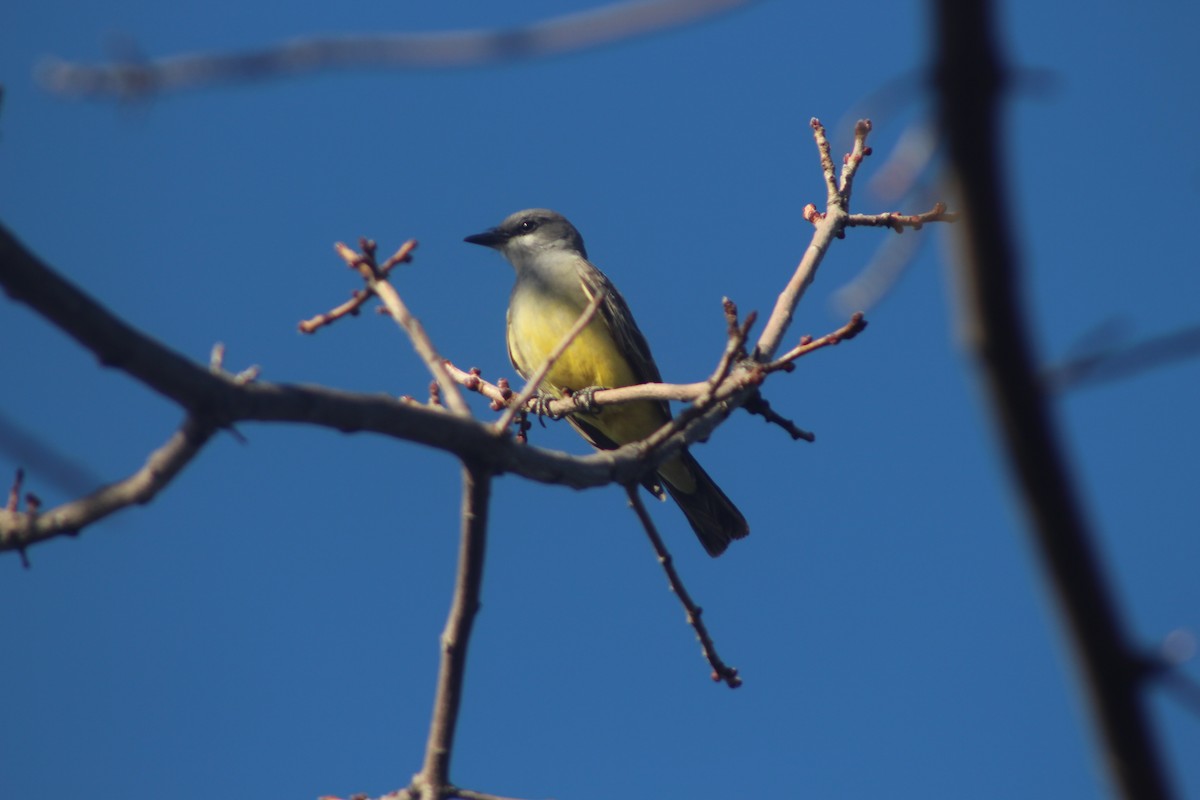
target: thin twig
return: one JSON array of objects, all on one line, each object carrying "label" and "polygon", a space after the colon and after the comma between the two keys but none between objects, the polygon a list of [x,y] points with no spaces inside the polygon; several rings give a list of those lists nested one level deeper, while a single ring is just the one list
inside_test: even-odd
[{"label": "thin twig", "polygon": [[[420,322],[411,314],[399,295],[386,279],[386,274],[375,262],[375,242],[363,239],[359,241],[363,252],[359,254],[341,242],[335,243],[335,249],[347,264],[358,271],[371,291],[378,296],[395,322],[404,330],[413,346],[442,391],[443,399],[451,411],[460,416],[470,416],[470,410],[456,384],[445,369],[443,358],[439,355]],[[389,267],[406,260],[416,243],[411,241],[405,243],[386,263]]]},{"label": "thin twig", "polygon": [[[344,317],[358,315],[363,305],[375,294],[369,288],[365,290],[359,289],[352,291],[351,299],[330,310],[298,323],[298,329],[303,333],[310,334]],[[398,265],[412,261],[412,252],[418,244],[416,240],[408,240],[383,264],[378,266],[377,270],[380,279],[384,278]]]},{"label": "thin twig", "polygon": [[761,392],[755,392],[745,402],[741,408],[752,415],[762,416],[766,422],[779,426],[795,440],[803,440],[811,443],[815,441],[815,434],[799,427],[793,422],[774,411],[767,400],[762,396]]},{"label": "thin twig", "polygon": [[751,310],[743,323],[738,323],[736,305],[727,298],[723,298],[723,306],[728,325],[726,346],[714,371],[707,382],[709,389],[695,401],[697,405],[704,407],[710,404],[718,388],[729,375],[735,363],[746,358],[745,344],[751,328],[757,319],[757,313]]},{"label": "thin twig", "polygon": [[856,122],[854,144],[851,152],[844,157],[838,192],[842,201],[842,206],[848,211],[854,178],[865,157],[871,155],[871,148],[865,144],[872,127],[870,120],[864,119]]},{"label": "thin twig", "polygon": [[374,295],[367,290],[363,289],[354,289],[351,294],[351,299],[328,311],[316,315],[306,320],[303,320],[296,326],[301,333],[310,334],[346,316],[353,316],[357,315],[367,300]]},{"label": "thin twig", "polygon": [[712,668],[712,680],[725,682],[730,688],[736,688],[743,684],[737,669],[725,664],[718,655],[711,637],[702,619],[702,609],[693,602],[673,564],[673,560],[644,505],[637,485],[632,484],[625,487],[630,504],[641,523],[666,574],[671,591],[676,594],[684,608],[689,625],[693,628],[701,645],[703,655]]},{"label": "thin twig", "polygon": [[441,641],[442,651],[433,710],[423,767],[414,780],[414,787],[418,789],[422,800],[441,800],[450,785],[450,763],[461,700],[469,642],[474,619],[479,608],[485,556],[491,479],[491,473],[475,465],[464,464],[462,471],[463,489],[461,513],[461,532],[457,574],[451,607]]},{"label": "thin twig", "polygon": [[867,325],[864,316],[861,312],[855,312],[847,323],[837,330],[814,340],[810,339],[805,340],[779,358],[763,366],[763,370],[769,373],[783,369],[790,371],[793,367],[795,360],[814,351],[852,339],[864,330]]},{"label": "thin twig", "polygon": [[485,380],[478,368],[473,367],[468,370],[462,370],[448,360],[443,363],[451,378],[468,390],[475,392],[489,399],[492,411],[500,411],[509,403],[513,395],[506,378],[501,378],[494,384]]},{"label": "thin twig", "polygon": [[827,205],[838,205],[840,198],[835,165],[832,156],[831,146],[824,127],[817,118],[812,118],[809,124],[813,131],[814,140],[818,150],[820,164],[827,192]]},{"label": "thin twig", "polygon": [[847,227],[887,227],[898,233],[903,233],[906,228],[920,230],[924,224],[932,222],[944,222],[951,223],[959,221],[959,214],[948,212],[945,203],[939,202],[929,211],[913,215],[906,215],[895,212],[889,212],[878,214],[850,214],[846,221]]},{"label": "thin twig", "polygon": [[515,416],[536,393],[549,372],[573,342],[591,322],[607,295],[607,290],[601,289],[591,299],[587,306],[573,325],[550,353],[537,371],[529,378],[521,391],[495,423],[494,428],[497,433],[505,432]]},{"label": "thin twig", "polygon": [[814,118],[810,123],[819,153],[827,191],[827,211],[814,220],[814,232],[810,244],[788,283],[779,296],[755,348],[755,357],[762,361],[771,361],[790,325],[796,308],[815,276],[818,268],[834,239],[841,237],[848,214],[848,195],[844,198],[838,187],[829,144],[824,128],[818,119]]},{"label": "thin twig", "polygon": [[14,480],[10,489],[5,508],[8,513],[17,513],[19,509],[19,501],[25,475],[23,469],[19,468],[15,470]]}]

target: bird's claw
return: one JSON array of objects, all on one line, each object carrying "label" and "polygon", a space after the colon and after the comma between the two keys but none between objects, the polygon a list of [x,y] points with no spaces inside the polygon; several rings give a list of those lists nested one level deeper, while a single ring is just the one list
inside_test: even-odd
[{"label": "bird's claw", "polygon": [[610,387],[596,386],[592,386],[571,392],[571,396],[578,408],[585,413],[595,413],[599,411],[599,407],[595,404],[594,395],[597,391],[605,390]]},{"label": "bird's claw", "polygon": [[555,413],[550,410],[550,405],[556,398],[546,393],[539,391],[532,399],[531,404],[533,413],[540,417],[548,417],[553,420],[561,419],[563,415]]}]

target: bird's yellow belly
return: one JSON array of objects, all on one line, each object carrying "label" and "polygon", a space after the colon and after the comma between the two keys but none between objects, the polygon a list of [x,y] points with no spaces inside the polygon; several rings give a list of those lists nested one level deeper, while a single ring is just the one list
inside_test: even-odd
[{"label": "bird's yellow belly", "polygon": [[[602,319],[595,319],[575,339],[550,369],[540,388],[555,397],[563,397],[567,392],[596,387],[616,388],[640,383]],[[546,304],[534,308],[516,305],[509,312],[508,346],[514,366],[522,376],[528,378],[538,371],[576,322],[581,311],[569,308],[560,313],[546,313]],[[640,440],[650,435],[670,418],[656,401],[637,401],[632,403],[606,407],[594,413],[575,412],[618,445]],[[685,474],[672,479],[676,485],[690,486],[690,477]],[[668,462],[661,471],[665,474],[677,471],[674,462]]]},{"label": "bird's yellow belly", "polygon": [[[597,386],[612,388],[631,385],[637,382],[631,369],[601,321],[594,321],[581,332],[554,364],[542,383],[542,389],[560,397],[566,389],[574,391]],[[577,319],[573,317],[568,320],[553,317],[561,315],[520,315],[512,318],[508,332],[509,346],[516,369],[527,378],[539,370],[551,353],[560,343]]]}]

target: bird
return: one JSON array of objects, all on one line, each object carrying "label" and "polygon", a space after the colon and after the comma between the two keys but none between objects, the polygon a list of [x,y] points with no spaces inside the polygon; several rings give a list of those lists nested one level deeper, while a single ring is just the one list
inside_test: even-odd
[{"label": "bird", "polygon": [[[662,381],[648,345],[627,304],[608,277],[589,261],[581,233],[561,214],[547,209],[529,209],[513,213],[496,227],[465,237],[465,241],[499,251],[515,269],[516,277],[509,301],[506,335],[508,353],[514,368],[526,381],[537,372],[598,294],[605,293],[596,314],[550,368],[538,389],[545,395],[557,399],[583,392],[587,398],[595,390]],[[643,485],[663,500],[663,486],[682,511],[708,554],[715,557],[724,552],[732,540],[747,536],[750,530],[744,516],[686,449],[661,464]],[[597,449],[608,450],[646,438],[672,418],[666,401],[641,400],[569,414],[568,421],[584,439]]]}]

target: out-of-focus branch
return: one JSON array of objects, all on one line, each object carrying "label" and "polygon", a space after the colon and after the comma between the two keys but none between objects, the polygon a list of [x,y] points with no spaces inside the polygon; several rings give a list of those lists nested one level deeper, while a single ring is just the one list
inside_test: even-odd
[{"label": "out-of-focus branch", "polygon": [[82,494],[103,482],[99,477],[75,458],[60,452],[46,441],[27,431],[16,421],[8,418],[0,410],[0,451],[8,456],[13,463],[22,464],[32,473],[39,475],[39,483],[52,483],[71,495]]},{"label": "out-of-focus branch", "polygon": [[23,552],[31,545],[61,535],[74,535],[87,526],[125,507],[150,502],[199,452],[216,430],[211,424],[189,416],[178,431],[160,448],[152,453],[142,468],[123,480],[100,489],[86,496],[40,513],[0,510],[0,550],[17,550]]},{"label": "out-of-focus branch", "polygon": [[122,99],[228,83],[284,77],[330,69],[431,69],[456,68],[543,57],[593,48],[689,24],[751,4],[752,0],[639,0],[568,14],[526,26],[497,30],[474,30],[419,34],[347,35],[301,39],[242,53],[180,55],[154,60],[130,60],[109,65],[78,64],[56,59],[45,62],[38,71],[39,82],[50,91],[77,96],[106,96]]},{"label": "out-of-focus branch", "polygon": [[1115,345],[1095,348],[1083,355],[1067,359],[1043,370],[1043,379],[1050,390],[1057,392],[1069,391],[1082,386],[1127,378],[1136,374],[1158,368],[1165,364],[1200,356],[1200,325],[1185,328],[1128,345]]},{"label": "out-of-focus branch", "polygon": [[224,384],[233,384],[229,379],[214,374],[139,332],[52,270],[26,249],[4,226],[0,224],[0,283],[10,297],[27,305],[94,354],[102,365],[119,369],[156,392],[189,410],[214,403]]},{"label": "out-of-focus branch", "polygon": [[924,237],[910,236],[906,237],[888,237],[881,242],[872,256],[853,278],[834,294],[834,306],[843,313],[850,313],[857,310],[869,311],[879,304],[881,300],[889,294],[907,269],[913,262],[918,249],[928,240]]},{"label": "out-of-focus branch", "polygon": [[1160,800],[1172,796],[1141,692],[1147,674],[1146,660],[1130,642],[1100,565],[1040,376],[1025,313],[1021,305],[1020,255],[1010,233],[1015,229],[1003,166],[1001,96],[1006,87],[1007,68],[997,43],[990,3],[937,0],[935,7],[939,119],[962,208],[964,315],[967,338],[986,380],[1002,442],[1031,520],[1030,530],[1070,634],[1105,751],[1105,759],[1115,785],[1127,800]]}]

